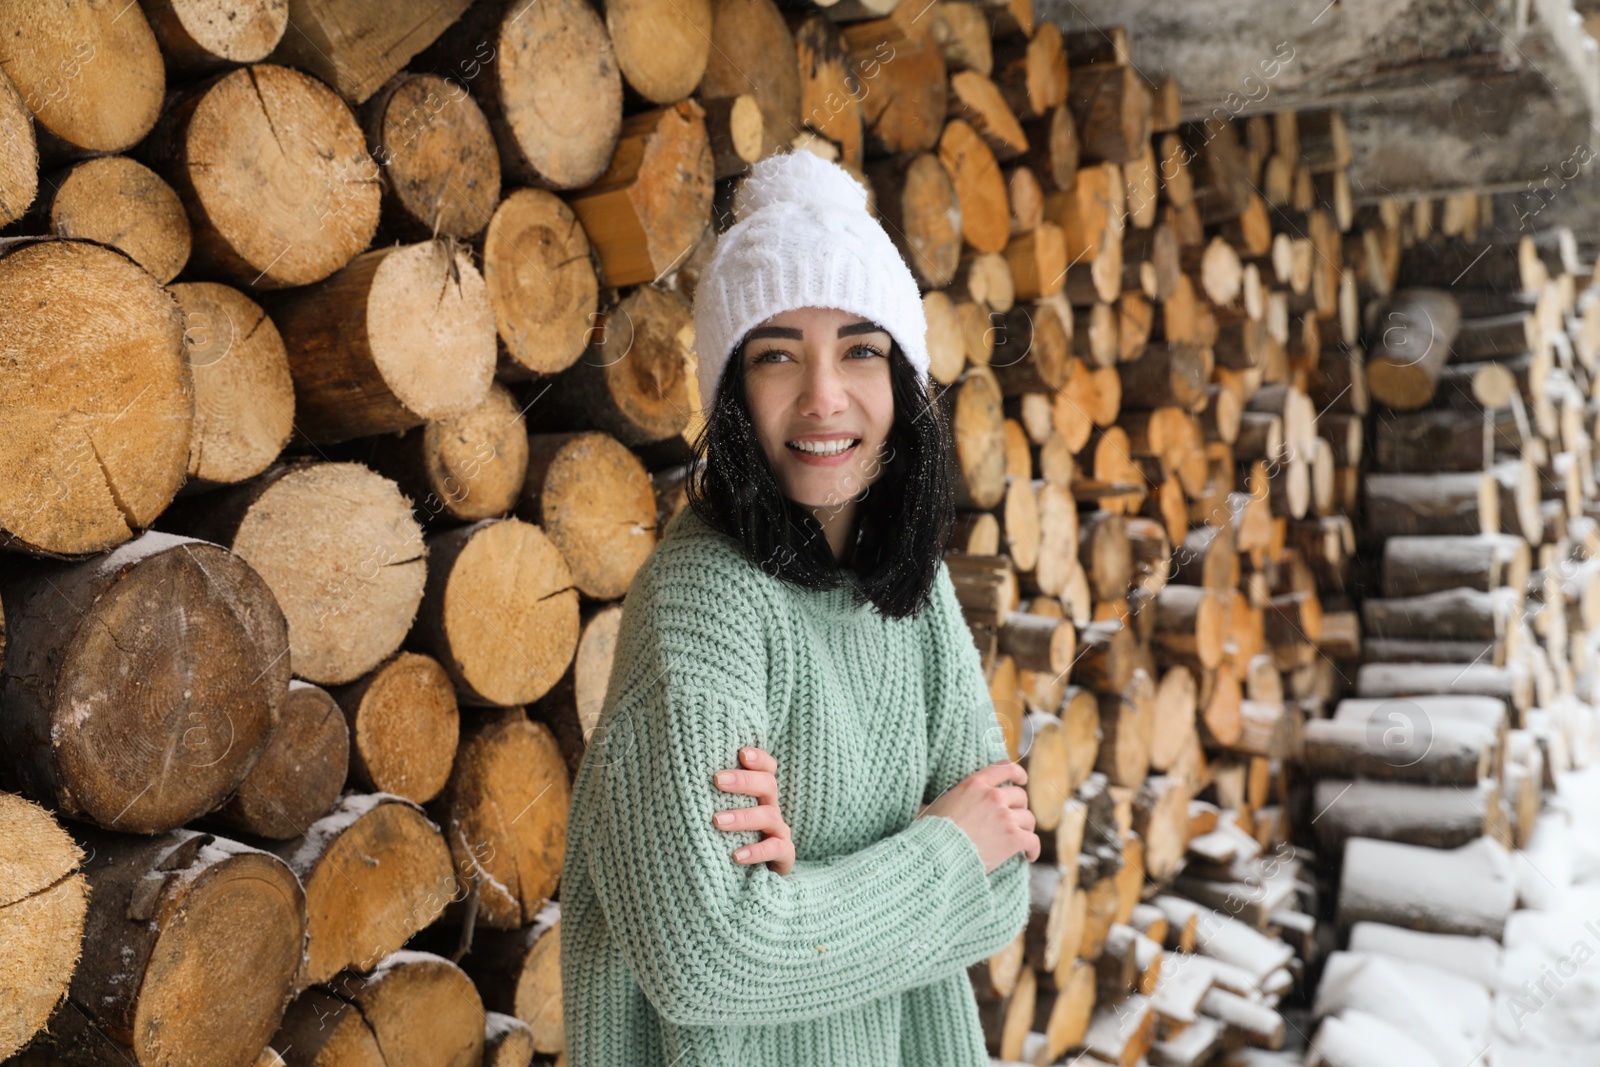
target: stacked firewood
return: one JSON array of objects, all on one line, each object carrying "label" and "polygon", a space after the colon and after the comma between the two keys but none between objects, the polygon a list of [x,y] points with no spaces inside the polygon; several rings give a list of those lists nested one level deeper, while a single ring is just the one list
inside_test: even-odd
[{"label": "stacked firewood", "polygon": [[[1329,922],[1408,922],[1410,902],[1385,890],[1386,849],[1425,849],[1466,871],[1488,849],[1529,844],[1543,785],[1591,755],[1597,534],[1587,398],[1600,344],[1600,301],[1567,236],[1476,244],[1480,198],[1451,197],[1432,235],[1432,204],[1351,206],[1343,123],[1333,111],[1183,121],[1175,82],[1148,83],[1129,62],[1123,29],[1064,34],[1021,0],[905,6],[848,0],[802,13],[762,0],[675,0],[666,6],[323,0],[242,4],[224,21],[190,0],[80,10],[51,2],[0,15],[0,321],[9,363],[0,378],[0,651],[0,944],[0,1055],[40,1063],[562,1063],[558,896],[571,782],[602,706],[623,594],[682,499],[699,411],[690,310],[696,280],[747,165],[777,150],[817,151],[855,172],[924,289],[937,398],[953,425],[961,526],[949,562],[1045,847],[1031,869],[1033,917],[1014,945],[971,971],[994,1055],[1007,1061],[1199,1064],[1287,1043],[1284,1015],[1332,944]],[[1395,699],[1426,738],[1388,741]]]}]

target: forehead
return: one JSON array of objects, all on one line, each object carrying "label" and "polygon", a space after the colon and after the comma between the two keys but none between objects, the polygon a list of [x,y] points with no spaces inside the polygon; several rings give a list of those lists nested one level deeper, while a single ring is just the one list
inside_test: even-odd
[{"label": "forehead", "polygon": [[[754,328],[745,337],[746,341],[768,338],[803,340],[808,333],[825,340],[831,332],[813,322],[798,321],[776,322],[775,317]],[[831,335],[841,338],[870,333],[888,333],[886,329],[877,323],[857,316],[838,325]]]}]

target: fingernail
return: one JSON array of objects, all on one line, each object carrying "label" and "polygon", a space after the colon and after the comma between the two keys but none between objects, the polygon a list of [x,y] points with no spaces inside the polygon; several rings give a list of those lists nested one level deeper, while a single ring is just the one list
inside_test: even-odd
[{"label": "fingernail", "polygon": [[734,820],[730,813],[724,812],[716,814],[715,819],[718,825],[727,826]]},{"label": "fingernail", "polygon": [[717,784],[725,786],[731,784],[733,777],[732,773],[727,771],[717,773],[715,780]]},{"label": "fingernail", "polygon": [[749,854],[749,848],[740,848],[735,854],[738,859],[742,860],[748,858]]},{"label": "fingernail", "polygon": [[748,760],[753,760],[755,757],[755,750],[750,748],[744,748],[742,752],[743,757]]}]

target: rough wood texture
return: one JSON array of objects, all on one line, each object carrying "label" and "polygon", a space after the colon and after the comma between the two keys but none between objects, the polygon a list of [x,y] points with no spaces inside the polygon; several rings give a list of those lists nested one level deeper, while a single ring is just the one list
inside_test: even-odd
[{"label": "rough wood texture", "polygon": [[[119,253],[89,242],[26,239],[0,244],[0,332],[5,336],[9,370],[0,379],[0,546],[42,554],[73,555],[109,550],[150,525],[175,496],[187,466],[194,406],[192,379],[184,355],[184,324],[176,301],[145,271]],[[106,321],[119,324],[114,338],[97,326]]]},{"label": "rough wood texture", "polygon": [[263,63],[226,72],[183,91],[139,150],[141,157],[180,193],[194,229],[194,267],[250,288],[268,289],[305,285],[328,277],[365,248],[379,225],[381,194],[376,167],[351,108],[321,81],[289,67]]},{"label": "rough wood texture", "polygon": [[8,713],[0,719],[8,776],[26,791],[69,814],[127,832],[154,833],[172,829],[219,806],[254,767],[277,724],[289,678],[285,619],[267,584],[244,560],[213,544],[151,531],[105,556],[82,563],[9,569],[0,579],[10,644],[0,685]]}]

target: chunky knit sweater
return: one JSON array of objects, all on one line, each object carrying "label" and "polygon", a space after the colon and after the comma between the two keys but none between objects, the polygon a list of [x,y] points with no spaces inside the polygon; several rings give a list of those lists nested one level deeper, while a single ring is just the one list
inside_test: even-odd
[{"label": "chunky knit sweater", "polygon": [[[800,590],[746,561],[735,543],[685,509],[673,519],[626,595],[606,700],[575,781],[559,902],[563,1008],[569,1067],[988,1067],[988,1058],[967,967],[997,953],[1022,930],[1028,910],[1026,859],[1019,851],[987,874],[974,841],[949,817],[916,814],[920,806],[1006,754],[977,653],[942,562],[929,606],[915,619],[885,619],[870,603],[854,606],[850,589]],[[797,859],[789,875],[732,859],[734,849],[762,840],[759,830],[727,831],[712,825],[713,812],[757,803],[713,784],[716,771],[739,767],[738,750],[754,744],[776,758],[779,807],[791,831]]]}]

